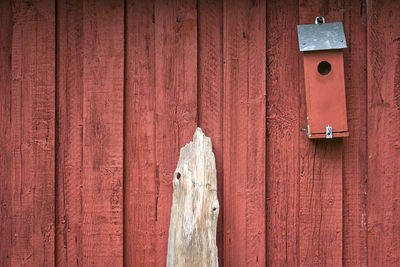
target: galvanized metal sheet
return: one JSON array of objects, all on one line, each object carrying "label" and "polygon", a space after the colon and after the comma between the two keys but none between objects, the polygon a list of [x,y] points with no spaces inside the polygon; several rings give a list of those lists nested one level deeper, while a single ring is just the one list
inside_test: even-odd
[{"label": "galvanized metal sheet", "polygon": [[347,48],[347,46],[344,32],[342,22],[336,22],[334,23],[310,24],[301,25],[297,25],[298,37],[299,43],[299,47],[300,51],[310,51],[323,50],[340,49]]}]

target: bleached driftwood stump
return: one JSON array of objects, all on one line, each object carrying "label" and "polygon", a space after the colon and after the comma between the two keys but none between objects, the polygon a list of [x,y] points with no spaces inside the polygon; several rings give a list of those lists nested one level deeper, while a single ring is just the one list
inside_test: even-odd
[{"label": "bleached driftwood stump", "polygon": [[194,134],[192,142],[188,143],[185,147],[181,148],[178,164],[173,179],[173,202],[171,212],[168,244],[167,267],[178,266],[218,266],[218,256],[216,242],[216,234],[217,222],[219,211],[219,203],[217,197],[217,185],[215,159],[212,149],[211,139],[205,136],[201,129],[197,128]]}]

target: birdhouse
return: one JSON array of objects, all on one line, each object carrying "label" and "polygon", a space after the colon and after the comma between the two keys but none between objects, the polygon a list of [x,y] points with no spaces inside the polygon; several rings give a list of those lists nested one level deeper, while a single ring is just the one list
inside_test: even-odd
[{"label": "birdhouse", "polygon": [[345,137],[349,135],[348,130],[346,109],[345,88],[344,70],[343,49],[347,47],[342,22],[326,23],[324,17],[316,17],[315,24],[297,25],[299,48],[303,55],[307,113],[307,134],[308,138],[326,138]]}]

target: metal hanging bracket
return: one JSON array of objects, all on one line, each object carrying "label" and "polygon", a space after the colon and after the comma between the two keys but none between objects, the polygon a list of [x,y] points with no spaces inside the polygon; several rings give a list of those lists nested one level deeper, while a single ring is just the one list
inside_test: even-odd
[{"label": "metal hanging bracket", "polygon": [[329,126],[326,126],[326,139],[332,139],[333,135],[333,131],[331,126],[327,125]]}]

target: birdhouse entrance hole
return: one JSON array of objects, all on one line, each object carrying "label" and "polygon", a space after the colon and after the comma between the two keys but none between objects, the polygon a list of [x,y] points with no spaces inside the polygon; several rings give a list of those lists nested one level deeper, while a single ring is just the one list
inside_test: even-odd
[{"label": "birdhouse entrance hole", "polygon": [[331,69],[331,65],[330,63],[326,61],[323,61],[319,63],[317,69],[318,67],[318,72],[322,75],[326,75],[330,73]]}]

